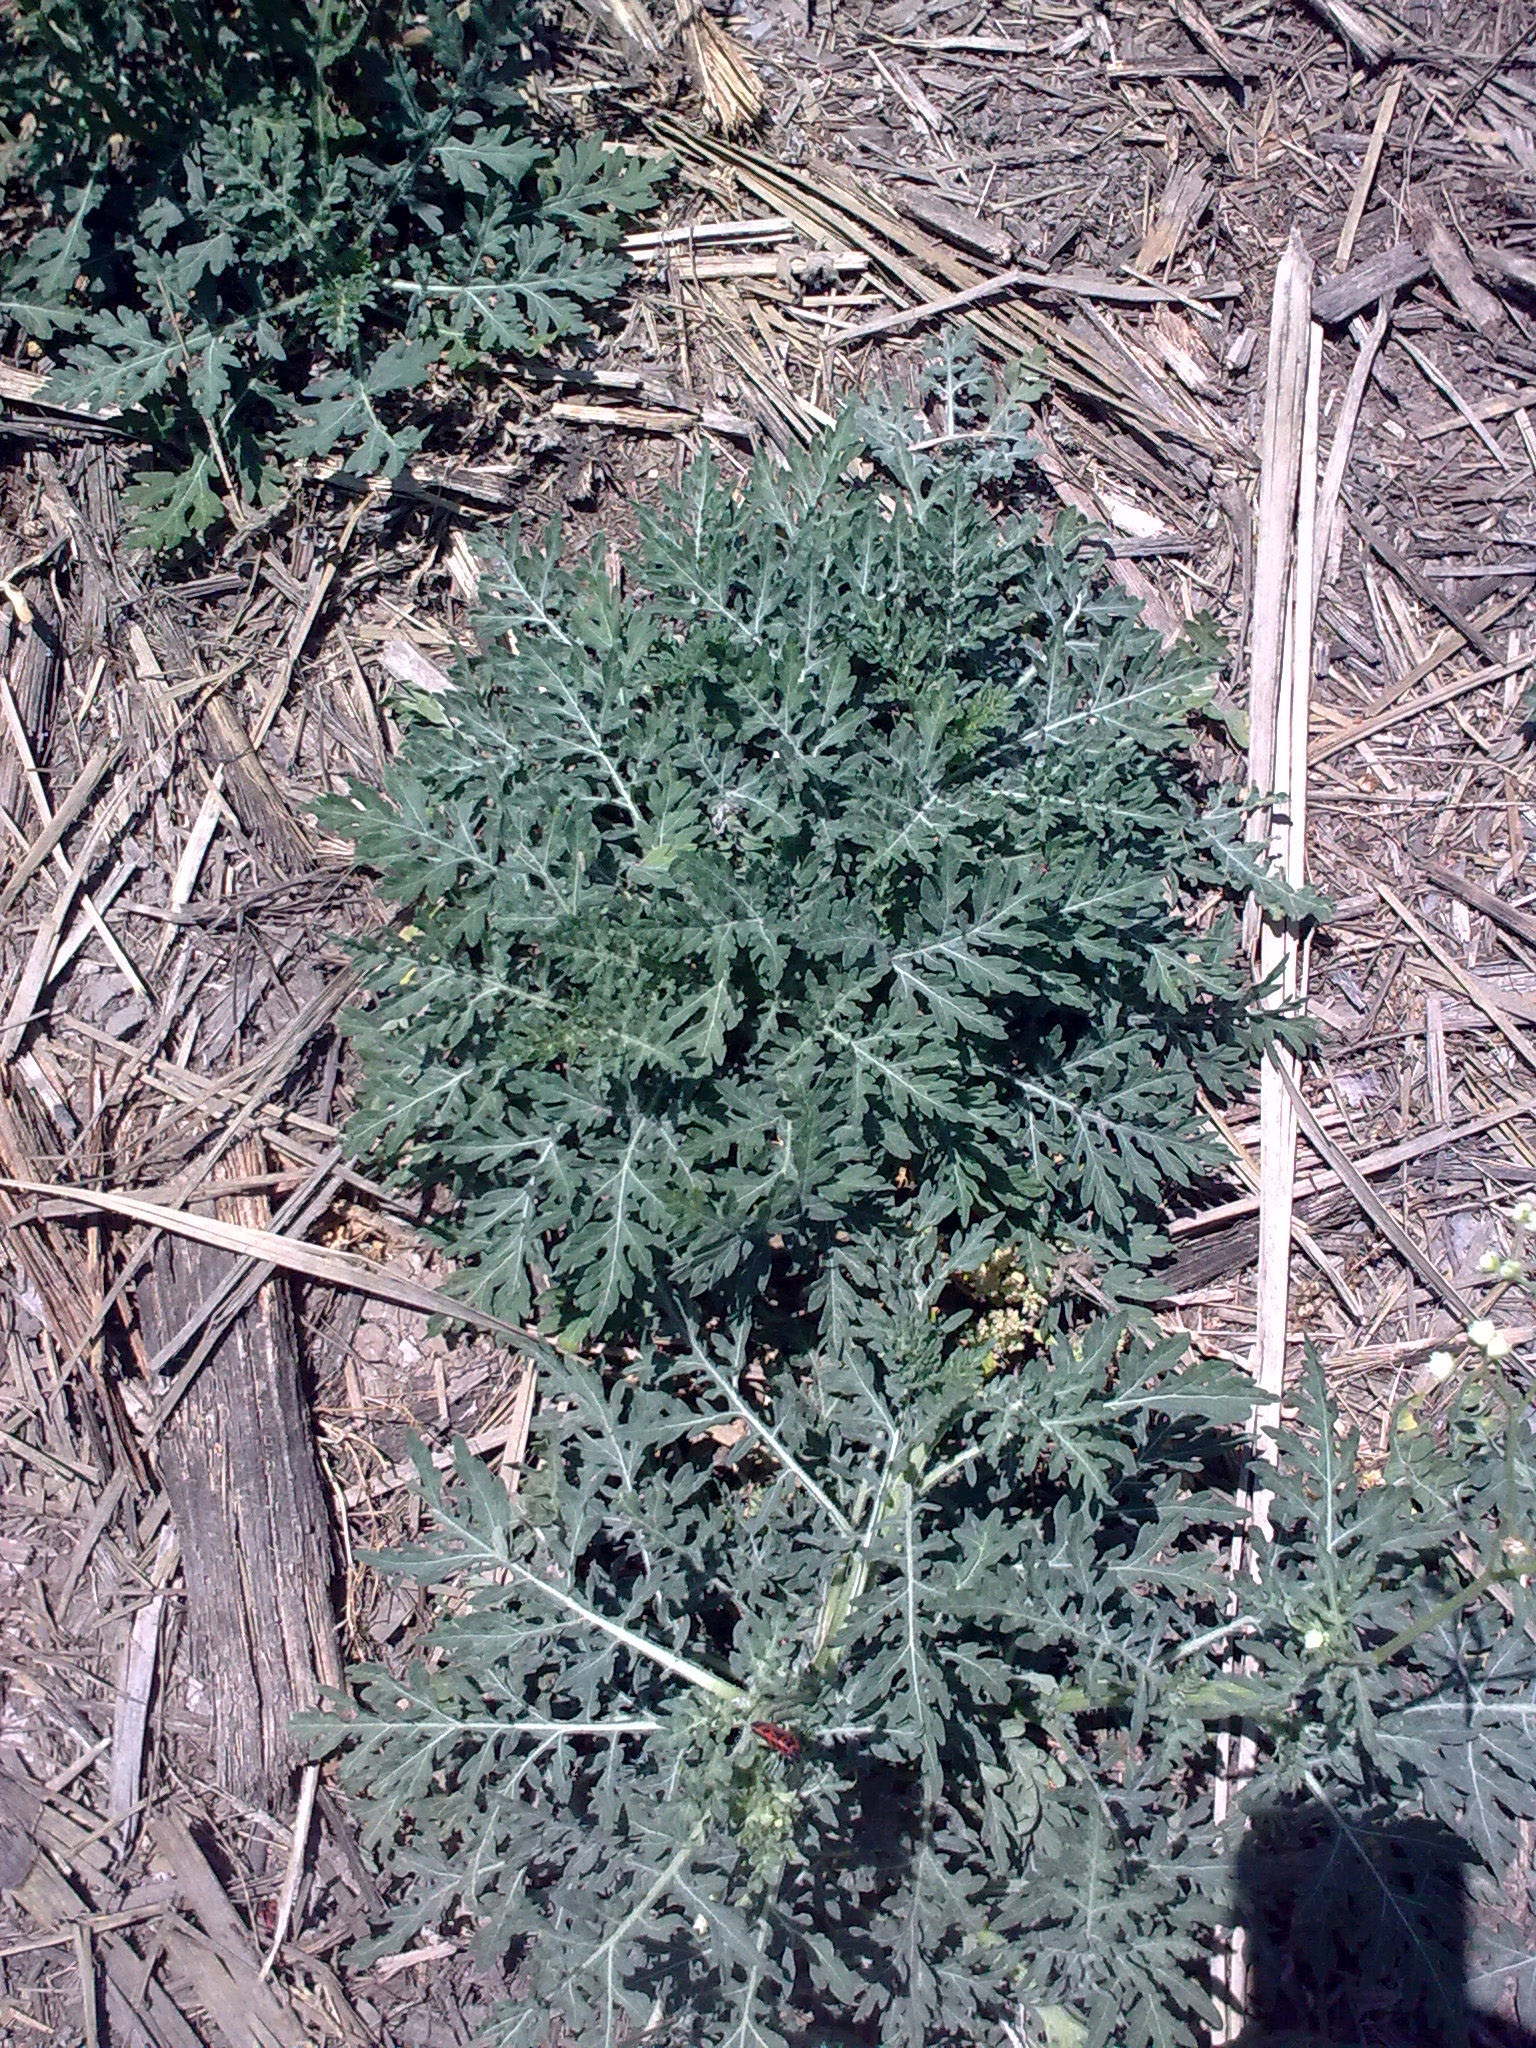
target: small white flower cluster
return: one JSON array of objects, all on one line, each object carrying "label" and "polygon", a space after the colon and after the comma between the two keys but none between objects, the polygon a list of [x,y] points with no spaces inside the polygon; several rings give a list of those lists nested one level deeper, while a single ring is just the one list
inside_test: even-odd
[{"label": "small white flower cluster", "polygon": [[1481,1318],[1470,1324],[1466,1332],[1468,1342],[1483,1352],[1488,1359],[1496,1361],[1508,1356],[1513,1346],[1509,1335],[1488,1318]]},{"label": "small white flower cluster", "polygon": [[[1509,1333],[1488,1316],[1473,1319],[1465,1328],[1465,1342],[1487,1360],[1496,1363],[1510,1356],[1515,1344]],[[1508,1284],[1525,1281],[1528,1277],[1525,1261],[1491,1246],[1479,1258],[1478,1270],[1496,1282]],[[1433,1385],[1443,1384],[1453,1376],[1461,1360],[1450,1349],[1436,1349],[1429,1355],[1424,1368],[1424,1378]],[[1518,1233],[1536,1229],[1536,1201],[1522,1197],[1505,1214]]]},{"label": "small white flower cluster", "polygon": [[[1513,1349],[1513,1341],[1509,1334],[1491,1319],[1484,1317],[1472,1321],[1465,1329],[1465,1342],[1492,1363],[1508,1358]],[[1443,1384],[1454,1374],[1460,1361],[1455,1353],[1447,1349],[1436,1349],[1429,1355],[1424,1368],[1425,1377],[1433,1384]]]},{"label": "small white flower cluster", "polygon": [[1502,1254],[1491,1248],[1484,1252],[1479,1261],[1479,1271],[1501,1281],[1510,1282],[1517,1281],[1525,1277],[1525,1266],[1521,1260]]}]

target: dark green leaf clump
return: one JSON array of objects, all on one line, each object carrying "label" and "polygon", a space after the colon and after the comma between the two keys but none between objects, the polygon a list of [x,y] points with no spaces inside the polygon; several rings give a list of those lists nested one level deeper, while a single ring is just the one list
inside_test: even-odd
[{"label": "dark green leaf clump", "polygon": [[137,483],[138,538],[166,546],[203,531],[237,500],[253,506],[277,491],[276,460],[342,451],[358,472],[396,474],[426,437],[408,402],[438,366],[534,355],[579,332],[624,276],[615,246],[627,218],[651,201],[660,166],[586,140],[557,147],[533,125],[522,86],[528,0],[407,3],[395,0],[17,0],[0,22],[10,115],[21,124],[9,161],[14,195],[29,198],[46,218],[0,288],[0,313],[57,348],[49,391],[62,402],[119,411],[169,459]]},{"label": "dark green leaf clump", "polygon": [[762,461],[738,493],[704,459],[643,533],[617,582],[602,547],[568,562],[554,533],[538,553],[491,559],[482,653],[408,736],[384,788],[333,812],[409,918],[371,956],[375,1007],[353,1026],[367,1078],[353,1141],[452,1199],[444,1238],[488,1306],[522,1316],[541,1289],[566,1328],[644,1327],[669,1293],[739,1312],[765,1291],[833,1309],[852,1246],[999,1217],[1023,1263],[1038,1272],[1085,1246],[1114,1286],[1145,1266],[1165,1193],[1202,1173],[1212,1156],[1196,1097],[1239,1085],[1263,1036],[1228,915],[1190,918],[1196,894],[1267,882],[1243,842],[1243,804],[1194,786],[1184,750],[1211,689],[1208,651],[1163,652],[1076,529],[993,515],[986,482],[1018,459],[1016,415],[983,426],[964,410],[966,364],[945,372],[940,446],[924,414],[857,408],[784,469]]},{"label": "dark green leaf clump", "polygon": [[[1214,1824],[1217,1730],[1241,1717],[1256,1740],[1241,1904],[1261,1960],[1283,1935],[1333,2039],[1465,2043],[1460,1944],[1468,1879],[1487,1904],[1536,1813],[1526,1734],[1536,1707],[1536,1598],[1516,1580],[1535,1479],[1518,1402],[1484,1373],[1461,1389],[1443,1442],[1401,1431],[1374,1488],[1360,1485],[1359,1449],[1314,1381],[1275,1476],[1274,1539],[1235,1583],[1226,1559],[1244,1382],[1109,1323],[998,1370],[948,1300],[943,1264],[885,1270],[842,1344],[765,1393],[744,1348],[682,1340],[620,1376],[551,1358],[543,1426],[516,1498],[464,1449],[451,1488],[422,1460],[433,1534],[389,1567],[453,1590],[425,1660],[404,1676],[365,1670],[344,1718],[311,1724],[354,1795],[396,1902],[370,1954],[404,1948],[425,1928],[470,1936],[517,1991],[490,2037],[503,2045],[575,2041],[962,2048],[1007,2037],[1089,2048],[1208,2039],[1216,1931],[1228,1917],[1227,1832]],[[1303,1897],[1286,1866],[1311,1856]]]}]

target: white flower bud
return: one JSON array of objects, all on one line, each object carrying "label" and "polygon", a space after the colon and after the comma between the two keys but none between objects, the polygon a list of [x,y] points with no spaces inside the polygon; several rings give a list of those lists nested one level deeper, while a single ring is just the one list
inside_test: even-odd
[{"label": "white flower bud", "polygon": [[1456,1362],[1453,1354],[1445,1350],[1435,1350],[1428,1358],[1425,1369],[1428,1376],[1437,1383],[1447,1380],[1455,1369]]},{"label": "white flower bud", "polygon": [[1512,1348],[1511,1341],[1505,1332],[1487,1318],[1481,1318],[1469,1325],[1466,1333],[1468,1341],[1478,1348],[1491,1360],[1501,1359],[1509,1355]]},{"label": "white flower bud", "polygon": [[1327,1634],[1321,1627],[1314,1625],[1306,1630],[1302,1638],[1302,1645],[1305,1651],[1312,1653],[1319,1651],[1327,1644]]}]

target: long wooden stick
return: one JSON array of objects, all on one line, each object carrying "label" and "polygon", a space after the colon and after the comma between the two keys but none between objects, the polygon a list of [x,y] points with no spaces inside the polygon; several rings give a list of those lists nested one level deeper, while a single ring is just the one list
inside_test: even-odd
[{"label": "long wooden stick", "polygon": [[[1322,329],[1311,322],[1297,428],[1297,484],[1286,639],[1278,697],[1271,788],[1284,796],[1272,815],[1271,847],[1275,863],[1288,885],[1299,888],[1305,877],[1307,742],[1315,592],[1314,571],[1318,402]],[[1268,1401],[1259,1418],[1257,1441],[1261,1456],[1271,1463],[1284,1373],[1297,1124],[1292,1091],[1296,1076],[1295,1055],[1276,1045],[1261,1071],[1260,1124],[1261,1195],[1255,1376]],[[1282,1002],[1294,1007],[1305,995],[1305,958],[1295,924],[1270,917],[1261,926],[1258,959],[1261,980],[1275,979]],[[1267,1502],[1254,1498],[1254,1517],[1260,1527],[1267,1527]],[[1310,290],[1310,277],[1302,274],[1291,287],[1302,299]]]},{"label": "long wooden stick", "polygon": [[[1250,667],[1250,779],[1256,788],[1279,798],[1258,820],[1279,871],[1294,885],[1304,879],[1307,745],[1315,588],[1314,565],[1321,329],[1311,318],[1312,265],[1298,234],[1293,234],[1277,268],[1273,294],[1261,468]],[[1284,1374],[1297,1129],[1294,1101],[1286,1084],[1293,1056],[1276,1046],[1260,1074],[1259,1257],[1253,1373],[1264,1400],[1255,1418],[1256,1459],[1273,1464]],[[1257,932],[1257,965],[1262,978],[1273,975],[1281,1000],[1293,1004],[1305,993],[1305,959],[1294,924],[1264,917]],[[1212,2036],[1217,2045],[1234,2041],[1243,2029],[1248,1987],[1245,1930],[1236,1925],[1215,1971],[1224,2013]],[[1216,1823],[1227,1821],[1257,1756],[1251,1735],[1226,1733],[1217,1740],[1220,1769],[1213,1798]],[[1250,1532],[1268,1532],[1270,1491],[1251,1482],[1243,1503],[1247,1524],[1232,1545],[1233,1577],[1251,1568]]]},{"label": "long wooden stick", "polygon": [[[1310,320],[1311,261],[1299,236],[1294,233],[1279,261],[1272,300],[1255,557],[1252,634],[1250,648],[1250,781],[1262,791],[1273,791],[1277,757],[1277,729],[1287,648],[1288,602],[1294,546],[1294,525],[1302,440],[1300,425],[1305,386]],[[1259,820],[1255,835],[1263,836],[1268,820]]]}]

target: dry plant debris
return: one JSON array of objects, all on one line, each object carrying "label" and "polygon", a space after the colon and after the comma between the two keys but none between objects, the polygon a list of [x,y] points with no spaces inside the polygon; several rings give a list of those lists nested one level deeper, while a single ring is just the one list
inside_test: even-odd
[{"label": "dry plant debris", "polygon": [[[239,536],[191,580],[149,575],[120,549],[122,460],[110,429],[39,402],[33,358],[0,364],[4,1047],[0,1150],[6,1272],[0,1559],[5,1613],[0,2027],[19,2041],[460,2041],[483,1992],[454,1942],[427,1937],[392,1973],[348,1969],[372,1880],[323,1786],[284,1942],[261,1979],[297,1817],[289,1782],[233,1790],[184,1622],[185,1584],[159,1440],[183,1398],[243,1323],[302,1358],[330,1511],[346,1553],[408,1532],[404,1431],[456,1429],[514,1463],[531,1388],[502,1332],[450,1345],[426,1329],[436,1283],[398,1210],[344,1165],[336,1140],[347,1088],[331,1024],[349,973],[337,941],[376,914],[308,820],[308,796],[386,757],[396,680],[430,688],[461,642],[476,525],[564,516],[626,542],[626,504],[707,435],[722,453],[801,439],[850,383],[899,371],[933,322],[962,312],[1001,360],[1029,352],[1056,382],[1038,437],[1051,491],[1105,523],[1118,571],[1166,628],[1208,608],[1240,651],[1275,622],[1272,570],[1254,531],[1275,272],[1294,234],[1311,260],[1317,483],[1306,771],[1308,872],[1338,906],[1308,962],[1320,1047],[1297,1078],[1295,1176],[1274,1172],[1259,1110],[1230,1119],[1232,1185],[1179,1218],[1163,1311],[1211,1352],[1295,1362],[1309,1339],[1369,1445],[1403,1389],[1425,1383],[1424,1427],[1437,1412],[1427,1365],[1466,1320],[1494,1319],[1527,1344],[1525,1313],[1485,1262],[1505,1248],[1496,1217],[1536,1181],[1536,808],[1525,716],[1536,578],[1536,52],[1528,6],[1297,4],[881,4],[844,12],[759,0],[729,26],[764,108],[749,138],[687,97],[662,107],[605,30],[551,87],[596,107],[628,92],[682,166],[671,218],[634,247],[646,271],[624,323],[577,377],[481,393],[461,453],[371,493],[316,473],[280,524]],[[145,1310],[171,1231],[217,1256],[217,1300],[193,1330],[153,1326]],[[412,1610],[342,1558],[344,1649],[382,1653],[410,1639]],[[1287,1320],[1254,1287],[1261,1240],[1273,1270],[1290,1202]],[[1250,682],[1240,656],[1230,701],[1240,717]]]}]

